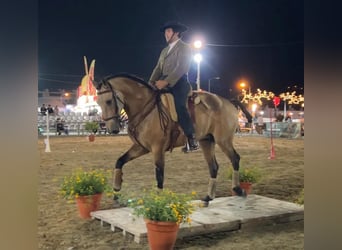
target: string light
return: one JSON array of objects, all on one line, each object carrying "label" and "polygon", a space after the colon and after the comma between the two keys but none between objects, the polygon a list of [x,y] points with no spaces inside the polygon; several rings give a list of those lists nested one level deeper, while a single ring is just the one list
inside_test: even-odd
[{"label": "string light", "polygon": [[[249,104],[249,102],[258,103],[259,105],[263,105],[263,100],[268,100],[266,101],[272,100],[275,96],[274,92],[269,92],[265,90],[263,90],[263,91],[258,88],[256,93],[255,94],[249,93],[244,89],[242,89],[242,98],[241,102],[244,103]],[[296,95],[296,91],[291,92],[293,93],[288,92],[284,93],[282,93],[278,96],[285,102],[288,101],[288,104],[300,104],[304,105],[304,96],[300,95]]]},{"label": "string light", "polygon": [[296,93],[296,91],[294,91],[291,93],[288,92],[280,94],[279,96],[284,102],[288,101],[288,104],[297,104],[304,103],[304,96],[301,95],[301,94],[297,96]]},{"label": "string light", "polygon": [[257,93],[253,94],[251,93],[247,93],[246,90],[242,89],[242,94],[243,98],[242,98],[241,102],[244,103],[248,104],[250,102],[257,103],[261,106],[263,102],[262,99],[269,100],[267,101],[272,100],[275,95],[273,92],[268,92],[265,90],[261,91],[260,89],[257,89]]}]

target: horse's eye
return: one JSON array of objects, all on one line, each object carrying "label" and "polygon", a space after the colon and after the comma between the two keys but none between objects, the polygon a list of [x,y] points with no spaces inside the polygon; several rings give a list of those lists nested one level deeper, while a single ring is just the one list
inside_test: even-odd
[{"label": "horse's eye", "polygon": [[112,104],[112,100],[107,100],[106,103],[107,105],[111,105]]}]

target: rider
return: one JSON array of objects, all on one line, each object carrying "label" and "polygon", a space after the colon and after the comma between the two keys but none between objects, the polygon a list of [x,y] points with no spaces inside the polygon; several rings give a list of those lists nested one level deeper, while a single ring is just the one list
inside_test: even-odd
[{"label": "rider", "polygon": [[[172,21],[164,24],[160,29],[164,34],[168,46],[162,50],[157,64],[152,73],[149,82],[159,89],[162,89],[168,87],[174,98],[175,106],[178,117],[179,123],[187,137],[190,151],[196,150],[199,148],[198,143],[195,137],[195,131],[189,114],[186,106],[187,102],[188,94],[191,90],[191,86],[188,80],[188,73],[190,66],[192,52],[190,46],[181,40],[182,33],[186,31],[188,27],[178,22]],[[187,151],[184,147],[183,151]]]}]

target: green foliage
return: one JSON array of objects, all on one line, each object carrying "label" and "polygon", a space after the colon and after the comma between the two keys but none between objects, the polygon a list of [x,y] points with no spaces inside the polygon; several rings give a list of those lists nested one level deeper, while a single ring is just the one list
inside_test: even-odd
[{"label": "green foliage", "polygon": [[[249,168],[244,168],[240,167],[239,170],[239,178],[240,182],[246,182],[255,183],[259,180],[261,176],[260,171],[256,168],[255,167]],[[228,179],[232,179],[233,170],[231,167],[228,172]]]},{"label": "green foliage", "polygon": [[149,191],[144,190],[143,194],[139,198],[128,200],[128,206],[134,208],[134,215],[141,216],[144,218],[149,219],[155,221],[166,221],[175,222],[179,224],[184,222],[191,223],[191,220],[189,216],[193,213],[195,205],[191,200],[196,196],[196,192],[192,192],[191,195],[183,194],[178,194],[167,189],[159,190],[153,189]]},{"label": "green foliage", "polygon": [[100,193],[107,193],[107,195],[113,194],[112,187],[109,183],[110,177],[110,169],[106,172],[99,170],[84,171],[81,169],[76,169],[71,175],[64,177],[64,178],[61,184],[59,193],[64,199],[72,200],[80,196],[92,195]]},{"label": "green foliage", "polygon": [[99,126],[98,122],[94,121],[89,121],[85,123],[85,130],[90,133],[94,133],[94,134],[98,131],[99,127]]}]

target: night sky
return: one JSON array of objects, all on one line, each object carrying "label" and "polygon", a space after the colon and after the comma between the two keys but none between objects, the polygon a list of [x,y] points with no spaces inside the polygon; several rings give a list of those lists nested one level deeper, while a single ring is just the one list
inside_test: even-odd
[{"label": "night sky", "polygon": [[[100,0],[96,1],[82,0],[59,0],[57,1],[39,1],[39,37],[38,41],[39,57],[39,90],[47,89],[54,90],[62,89],[71,90],[77,88],[84,73],[83,56],[87,56],[89,64],[92,59],[96,59],[95,79],[122,72],[130,73],[148,80],[162,49],[166,44],[163,34],[159,32],[160,26],[168,20],[177,20],[187,25],[190,30],[183,35],[183,40],[190,43],[197,37],[202,37],[207,45],[202,49],[203,59],[201,66],[201,89],[208,90],[208,79],[220,76],[221,80],[211,80],[211,92],[230,98],[228,89],[232,89],[231,95],[238,91],[237,84],[241,78],[250,83],[253,91],[258,88],[279,94],[288,90],[297,84],[298,93],[304,91],[299,89],[304,86],[304,47],[303,22],[304,10],[303,1],[245,0],[234,1],[222,0],[166,0],[162,1],[148,0],[132,0],[118,1]],[[196,83],[196,65],[194,61],[189,74],[190,82]]]}]

